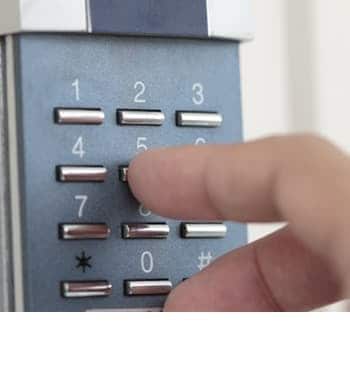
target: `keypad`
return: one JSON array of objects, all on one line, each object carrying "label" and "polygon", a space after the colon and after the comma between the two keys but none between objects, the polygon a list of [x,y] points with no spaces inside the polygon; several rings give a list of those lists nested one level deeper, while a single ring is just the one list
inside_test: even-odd
[{"label": "keypad", "polygon": [[127,309],[161,309],[168,293],[181,282],[204,269],[219,256],[246,243],[246,227],[240,224],[187,221],[163,218],[142,205],[133,195],[128,184],[128,167],[135,156],[151,149],[171,146],[215,144],[242,141],[238,43],[184,39],[127,38],[106,36],[26,35],[18,37],[20,93],[18,110],[23,114],[19,141],[21,158],[23,209],[23,270],[25,274],[24,301],[26,310],[74,311]]},{"label": "keypad", "polygon": [[[131,223],[121,223],[121,238],[125,240],[166,240],[171,232],[168,223]],[[63,240],[105,240],[112,234],[107,224],[59,224],[59,237]],[[91,182],[105,182],[107,175],[107,169],[103,166],[56,166],[57,180],[61,182]],[[61,287],[62,295],[66,298],[82,298],[111,295],[111,286],[105,281],[62,282]],[[124,280],[124,294],[129,297],[136,296],[156,296],[169,294],[173,286],[172,282],[168,280]],[[223,223],[194,223],[179,223],[179,235],[186,239],[209,239],[224,238],[227,234],[227,226]],[[165,114],[159,110],[148,111],[144,110],[117,110],[117,124],[123,126],[161,126],[165,120]],[[222,115],[218,113],[198,112],[186,112],[176,111],[174,116],[178,127],[219,127],[223,121]],[[73,111],[78,115],[77,111],[102,111],[98,108],[90,110],[64,109],[55,108],[56,123],[60,123],[65,116],[62,111]],[[128,183],[128,165],[119,165],[118,170],[118,178],[121,183]],[[61,111],[61,118],[57,117]]]}]

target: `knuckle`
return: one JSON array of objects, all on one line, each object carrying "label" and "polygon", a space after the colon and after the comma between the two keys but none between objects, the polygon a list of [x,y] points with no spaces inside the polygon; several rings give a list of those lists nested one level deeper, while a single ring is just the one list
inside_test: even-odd
[{"label": "knuckle", "polygon": [[317,150],[321,147],[326,147],[324,146],[330,147],[331,145],[329,141],[322,137],[318,135],[314,134],[304,134],[297,137],[297,144],[299,145],[307,151],[312,151]]}]

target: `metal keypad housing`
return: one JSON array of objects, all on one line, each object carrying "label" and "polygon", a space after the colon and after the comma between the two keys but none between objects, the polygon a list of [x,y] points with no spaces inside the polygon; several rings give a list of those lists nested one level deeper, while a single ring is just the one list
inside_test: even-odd
[{"label": "metal keypad housing", "polygon": [[[98,309],[161,308],[166,296],[128,296],[125,292],[125,281],[169,280],[174,286],[196,273],[217,257],[247,242],[246,226],[238,224],[228,224],[227,236],[219,239],[185,239],[181,237],[181,221],[169,220],[150,213],[133,198],[127,184],[119,181],[119,167],[128,164],[136,154],[147,149],[174,145],[241,142],[242,136],[238,43],[233,41],[215,41],[191,39],[45,34],[25,34],[14,37],[16,74],[18,149],[19,156],[24,309],[31,311],[82,311]],[[103,183],[63,183],[57,179],[57,166],[85,166],[105,166],[107,174]],[[61,240],[58,231],[60,224],[107,224],[111,231],[108,239],[82,240]],[[105,297],[77,298],[65,298],[61,292],[61,282],[102,281],[112,284],[111,294]],[[105,115],[103,124],[56,124],[55,113],[56,108],[101,109]],[[122,225],[126,223],[168,223],[170,230],[167,239],[122,239]],[[161,111],[165,118],[162,125],[138,126],[118,124],[117,114],[121,110]],[[224,118],[219,127],[178,127],[177,111],[194,112],[218,112]],[[90,265],[83,272],[76,261],[83,255],[87,257]]]}]

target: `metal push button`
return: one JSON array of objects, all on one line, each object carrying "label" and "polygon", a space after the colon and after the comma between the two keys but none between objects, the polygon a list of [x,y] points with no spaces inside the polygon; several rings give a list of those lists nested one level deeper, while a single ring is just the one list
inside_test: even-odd
[{"label": "metal push button", "polygon": [[223,118],[222,115],[216,112],[196,112],[178,111],[176,114],[176,121],[178,126],[183,127],[193,127],[212,128],[216,128],[221,126],[223,122]]},{"label": "metal push button", "polygon": [[128,181],[128,171],[129,167],[127,166],[120,166],[119,169],[119,180],[124,183],[127,183]]},{"label": "metal push button", "polygon": [[122,225],[122,238],[125,239],[166,239],[170,232],[170,227],[165,223],[129,223]]},{"label": "metal push button", "polygon": [[95,183],[101,183],[105,181],[107,174],[107,169],[103,166],[57,166],[57,180],[61,182],[70,183],[88,182]]},{"label": "metal push button", "polygon": [[66,298],[79,298],[102,297],[106,297],[112,295],[112,285],[107,281],[101,280],[103,281],[66,281],[61,283],[61,288],[62,296]]},{"label": "metal push button", "polygon": [[109,227],[105,224],[60,224],[59,227],[59,235],[60,239],[67,240],[104,240],[109,237],[111,232]]},{"label": "metal push button", "polygon": [[227,234],[227,226],[223,223],[181,223],[181,234],[183,238],[190,239],[196,239],[200,238],[204,239],[217,238],[224,238]]},{"label": "metal push button", "polygon": [[103,124],[105,117],[104,112],[100,109],[86,109],[64,108],[56,108],[54,111],[55,123],[63,125],[99,125]]},{"label": "metal push button", "polygon": [[163,112],[159,110],[117,110],[117,121],[119,125],[130,126],[162,126],[165,120],[165,116]]},{"label": "metal push button", "polygon": [[151,280],[139,281],[135,280],[133,281],[125,281],[125,295],[130,296],[147,296],[162,295],[166,295],[170,293],[172,289],[172,283],[168,280]]}]

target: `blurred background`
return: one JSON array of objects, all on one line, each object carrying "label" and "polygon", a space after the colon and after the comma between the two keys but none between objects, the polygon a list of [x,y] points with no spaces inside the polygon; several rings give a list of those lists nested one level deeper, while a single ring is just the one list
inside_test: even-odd
[{"label": "blurred background", "polygon": [[[346,150],[350,152],[350,116],[349,112],[350,70],[350,51],[349,47],[350,27],[350,0],[253,0],[256,33],[254,41],[241,45],[243,110],[246,140],[257,138],[277,133],[314,132],[326,136]],[[275,230],[279,225],[251,225],[250,230],[250,239],[254,240]],[[350,310],[350,305],[337,305],[336,310]]]}]

